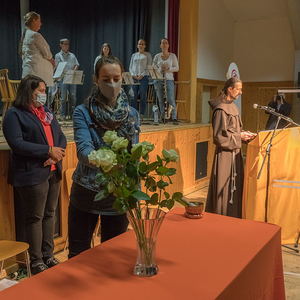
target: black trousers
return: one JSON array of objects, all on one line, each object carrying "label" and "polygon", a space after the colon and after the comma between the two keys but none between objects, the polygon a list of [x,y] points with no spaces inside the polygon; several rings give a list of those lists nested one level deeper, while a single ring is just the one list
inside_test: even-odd
[{"label": "black trousers", "polygon": [[[69,206],[68,224],[69,230],[69,258],[73,257],[86,250],[90,248],[92,236],[96,226],[99,215],[97,214],[86,212],[78,209],[70,203]],[[128,225],[128,221],[125,213],[121,215],[101,215],[101,242],[104,242],[122,233],[126,232]]]},{"label": "black trousers", "polygon": [[45,181],[43,183],[31,186],[14,187],[14,191],[16,199],[15,203],[18,203],[18,215],[20,215],[20,209],[23,213],[23,222],[25,229],[25,240],[30,244],[29,251],[31,265],[35,265],[43,262],[43,260],[53,256],[54,243],[53,241],[55,221],[55,212],[58,202],[60,187],[60,182],[57,178],[56,172],[50,172],[49,178]]}]

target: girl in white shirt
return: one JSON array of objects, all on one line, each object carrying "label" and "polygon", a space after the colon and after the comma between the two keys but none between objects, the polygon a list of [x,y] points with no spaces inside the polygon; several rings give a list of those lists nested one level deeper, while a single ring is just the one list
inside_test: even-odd
[{"label": "girl in white shirt", "polygon": [[[129,70],[133,78],[135,83],[139,83],[139,85],[132,86],[134,94],[133,104],[131,105],[139,111],[141,115],[145,115],[147,97],[148,81],[149,80],[148,75],[147,66],[152,64],[152,58],[150,53],[145,51],[146,45],[145,40],[141,39],[137,43],[138,52],[132,54],[130,63]],[[140,105],[139,110],[137,103],[138,96],[140,96]]]},{"label": "girl in white shirt", "polygon": [[[178,62],[177,58],[175,54],[168,51],[169,47],[169,42],[167,38],[161,39],[160,47],[163,52],[156,54],[153,60],[153,65],[165,76],[166,82],[166,87],[167,93],[166,97],[168,102],[172,107],[172,113],[171,117],[174,125],[178,125],[177,116],[176,106],[175,99],[175,91],[174,78],[173,73],[178,72],[179,68]],[[156,94],[158,98],[159,102],[159,106],[161,115],[161,118],[163,118],[164,110],[164,89],[162,80],[155,80],[154,83]]]}]

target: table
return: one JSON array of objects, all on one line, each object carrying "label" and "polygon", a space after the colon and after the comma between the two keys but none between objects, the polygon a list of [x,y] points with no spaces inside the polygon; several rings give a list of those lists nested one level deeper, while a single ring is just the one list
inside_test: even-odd
[{"label": "table", "polygon": [[131,275],[136,256],[134,232],[130,231],[87,251],[72,259],[22,282],[0,293],[0,299],[26,299],[30,300],[39,299],[47,300],[64,299],[80,300],[91,299],[141,299],[145,300],[162,299],[223,299],[230,300],[265,299],[280,300],[285,298],[280,240],[280,227],[275,225],[205,213],[203,219],[188,219],[183,216],[183,209],[179,208],[174,210],[167,215],[159,233],[157,247],[157,260],[160,270],[158,275],[150,278],[141,278]]}]

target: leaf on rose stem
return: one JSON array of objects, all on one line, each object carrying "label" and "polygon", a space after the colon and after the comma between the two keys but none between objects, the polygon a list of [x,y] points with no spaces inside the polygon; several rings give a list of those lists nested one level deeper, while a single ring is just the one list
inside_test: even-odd
[{"label": "leaf on rose stem", "polygon": [[164,192],[165,198],[168,199],[170,198],[170,194],[168,192]]},{"label": "leaf on rose stem", "polygon": [[154,171],[160,164],[158,164],[160,163],[156,161],[154,162],[149,164],[148,167],[148,172]]},{"label": "leaf on rose stem", "polygon": [[171,176],[176,174],[176,169],[174,168],[169,168],[167,172],[166,171],[166,176]]},{"label": "leaf on rose stem", "polygon": [[95,181],[98,185],[102,186],[106,184],[108,180],[107,180],[106,176],[102,173],[97,173],[99,174],[96,174],[95,179]]},{"label": "leaf on rose stem", "polygon": [[145,187],[149,188],[148,189],[152,187],[156,187],[156,182],[153,177],[148,177],[145,181]]},{"label": "leaf on rose stem", "polygon": [[175,200],[169,199],[168,200],[164,200],[160,202],[159,206],[161,207],[165,207],[169,209],[169,210],[173,207],[175,202],[173,201]]},{"label": "leaf on rose stem", "polygon": [[126,172],[129,177],[132,177],[137,178],[138,176],[137,170],[135,166],[134,165],[129,163],[126,168]]},{"label": "leaf on rose stem", "polygon": [[134,191],[131,196],[138,200],[138,201],[143,200],[149,201],[150,199],[149,195],[148,195],[145,193],[141,191]]},{"label": "leaf on rose stem", "polygon": [[152,194],[151,198],[149,202],[149,203],[153,205],[157,205],[158,204],[158,200],[159,198],[158,193],[153,193],[155,194]]},{"label": "leaf on rose stem", "polygon": [[168,175],[169,184],[173,184],[173,183],[170,177]]},{"label": "leaf on rose stem", "polygon": [[157,160],[160,165],[162,164],[162,160],[160,156],[158,154],[157,156]]},{"label": "leaf on rose stem", "polygon": [[182,199],[183,195],[181,192],[176,192],[172,195],[172,199],[175,201],[179,201],[178,200]]},{"label": "leaf on rose stem", "polygon": [[123,213],[127,211],[127,208],[125,204],[124,203],[123,199],[117,198],[116,198],[113,204],[113,208],[119,211],[119,212],[123,212]]},{"label": "leaf on rose stem", "polygon": [[143,175],[147,174],[147,172],[148,168],[146,163],[145,162],[141,162],[138,167],[139,173]]},{"label": "leaf on rose stem", "polygon": [[158,175],[166,175],[169,169],[166,167],[160,166],[162,167],[158,167],[156,171]]},{"label": "leaf on rose stem", "polygon": [[157,183],[158,188],[163,189],[167,186],[169,185],[169,183],[162,180],[159,180]]},{"label": "leaf on rose stem", "polygon": [[131,160],[136,161],[134,160],[139,160],[141,158],[142,150],[143,148],[141,144],[140,146],[136,148],[136,149],[131,155]]},{"label": "leaf on rose stem", "polygon": [[175,192],[172,196],[172,200],[173,200],[179,203],[184,206],[189,206],[189,203],[183,199],[183,194],[179,192]]},{"label": "leaf on rose stem", "polygon": [[104,199],[108,196],[108,194],[106,190],[103,190],[99,191],[96,195],[94,199],[94,201],[100,201]]}]

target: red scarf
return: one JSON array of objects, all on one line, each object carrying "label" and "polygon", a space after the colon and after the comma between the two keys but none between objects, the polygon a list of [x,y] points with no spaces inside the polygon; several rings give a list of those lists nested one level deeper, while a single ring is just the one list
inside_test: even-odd
[{"label": "red scarf", "polygon": [[51,113],[45,111],[44,106],[42,105],[38,107],[31,105],[30,110],[31,108],[32,113],[37,116],[37,118],[41,121],[44,126],[50,126],[51,122],[52,122],[53,116]]}]

